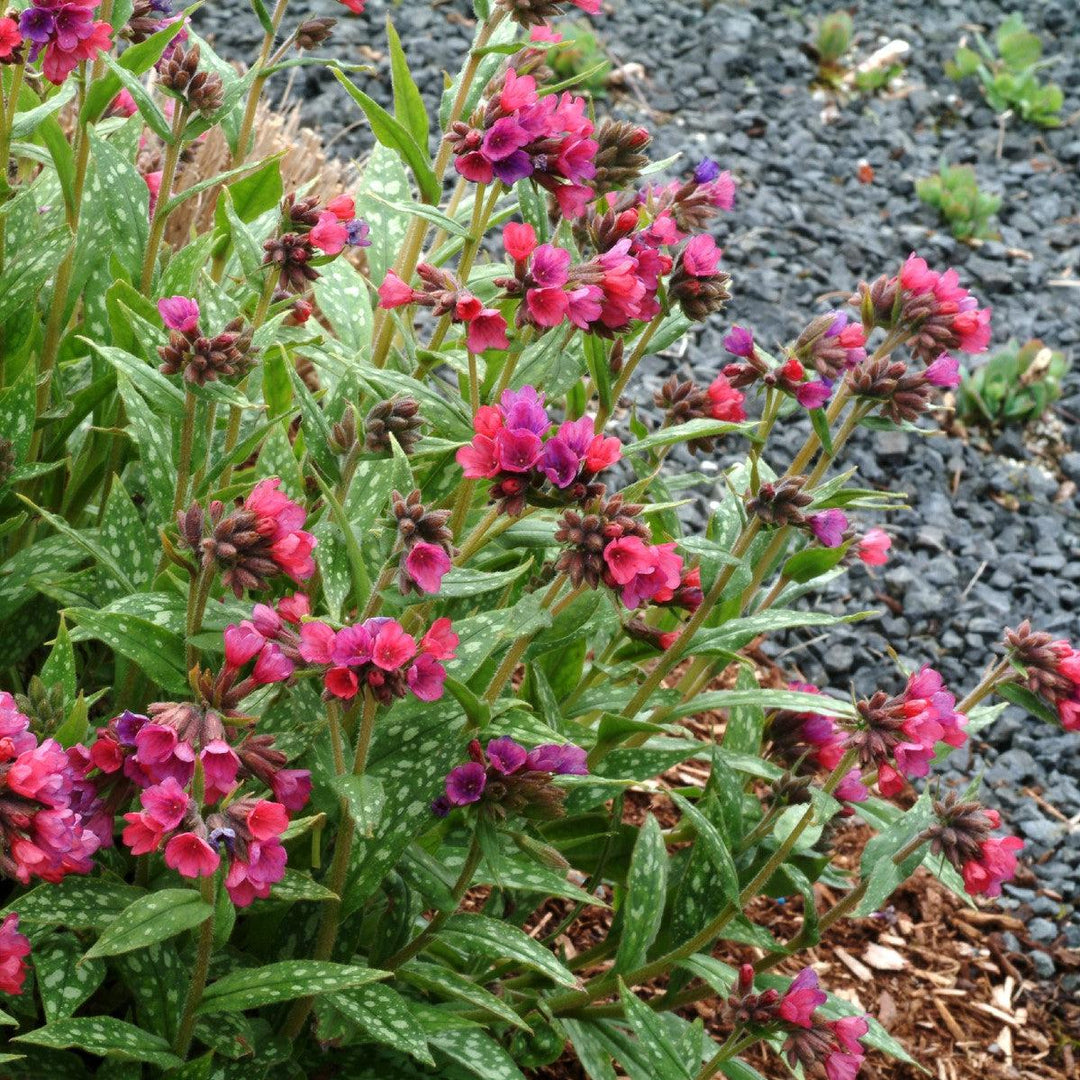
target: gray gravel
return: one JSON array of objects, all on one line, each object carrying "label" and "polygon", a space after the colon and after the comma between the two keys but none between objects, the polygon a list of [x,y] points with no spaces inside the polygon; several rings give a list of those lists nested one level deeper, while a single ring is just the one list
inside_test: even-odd
[{"label": "gray gravel", "polygon": [[[941,70],[962,35],[977,24],[992,29],[1012,10],[1021,10],[1055,59],[1049,73],[1066,91],[1065,118],[1080,111],[1080,15],[1072,2],[874,0],[854,6],[856,49],[863,56],[890,37],[910,42],[905,94],[852,101],[827,125],[807,87],[812,65],[799,50],[815,18],[837,4],[778,5],[769,1],[711,4],[625,0],[595,25],[616,61],[643,64],[641,91],[600,106],[649,123],[657,158],[682,150],[691,164],[704,155],[716,158],[741,181],[737,207],[717,227],[736,289],[729,311],[701,330],[681,354],[649,358],[636,379],[639,406],[673,371],[708,381],[725,361],[721,341],[731,321],[750,326],[767,347],[792,338],[811,316],[838,302],[827,295],[894,268],[913,249],[937,266],[954,265],[979,297],[994,307],[994,345],[1039,335],[1078,364],[1054,413],[1068,447],[1056,472],[1034,462],[1019,431],[1005,432],[986,450],[952,438],[861,432],[847,456],[866,485],[906,491],[910,506],[884,523],[895,541],[888,566],[870,574],[859,565],[818,602],[837,611],[879,607],[882,617],[832,632],[824,642],[794,635],[780,644],[806,679],[861,693],[900,684],[885,647],[892,642],[911,665],[932,661],[961,693],[993,657],[1003,628],[1029,616],[1037,626],[1080,641],[1080,504],[1061,482],[1080,482],[1080,318],[1076,289],[1054,284],[1080,271],[1080,130],[1075,122],[1051,131],[1011,122],[1003,133],[971,80],[958,89]],[[1080,948],[1080,736],[1049,729],[1012,711],[959,755],[952,781],[985,769],[986,787],[1024,839],[1038,887],[1006,886],[1006,894],[1028,920],[1027,937],[1046,948],[1059,939]],[[943,158],[975,165],[981,186],[1005,196],[998,218],[1001,239],[973,248],[955,242],[914,195],[913,181],[935,170]],[[434,109],[444,70],[456,70],[471,38],[471,5],[463,0],[438,5],[407,0],[391,9],[418,81]],[[306,115],[344,153],[361,154],[369,136],[328,71],[306,67],[295,85]],[[306,13],[342,16],[328,53],[362,62],[364,46],[383,52],[384,0],[369,0],[367,14],[355,18],[330,0],[292,0],[287,25]],[[256,22],[237,0],[201,8],[194,18],[226,56],[247,57],[259,35]],[[360,84],[382,102],[390,99],[389,67],[385,59]],[[805,431],[796,423],[779,433],[773,461],[800,443]],[[1038,976],[1053,975],[1052,956],[1040,949],[1029,957]],[[862,160],[875,170],[872,184],[856,178]],[[702,463],[675,457],[676,468],[700,468]]]}]

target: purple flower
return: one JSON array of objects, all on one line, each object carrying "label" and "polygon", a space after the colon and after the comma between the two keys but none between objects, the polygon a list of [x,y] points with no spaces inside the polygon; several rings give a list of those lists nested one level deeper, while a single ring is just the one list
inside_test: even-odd
[{"label": "purple flower", "polygon": [[747,357],[751,356],[754,350],[754,340],[752,332],[745,328],[735,325],[724,339],[723,344],[726,351],[734,356]]},{"label": "purple flower", "polygon": [[348,236],[348,244],[355,247],[366,247],[371,246],[371,241],[369,237],[370,231],[370,225],[363,219],[354,218],[346,223],[345,225]]},{"label": "purple flower", "polygon": [[586,416],[574,421],[565,421],[560,425],[559,436],[574,453],[581,457],[585,455],[595,435],[594,422],[590,417]]},{"label": "purple flower", "polygon": [[532,770],[562,775],[588,775],[586,750],[573,744],[568,744],[545,744],[537,747],[528,754],[527,767]]},{"label": "purple flower", "polygon": [[510,430],[525,430],[541,437],[550,429],[551,423],[544,407],[544,395],[531,386],[527,385],[517,391],[507,390],[500,397],[500,407],[503,415],[504,427]]},{"label": "purple flower", "polygon": [[19,29],[22,36],[41,46],[48,42],[56,27],[56,17],[54,12],[46,8],[32,7],[22,12],[19,18]]},{"label": "purple flower", "polygon": [[551,439],[545,444],[539,463],[540,468],[551,482],[560,489],[568,487],[576,478],[580,465],[580,458],[560,435]]},{"label": "purple flower", "polygon": [[699,184],[704,184],[709,183],[715,180],[719,177],[721,170],[720,165],[715,161],[705,157],[696,167],[694,171],[694,179]]},{"label": "purple flower", "polygon": [[116,731],[118,739],[121,745],[131,747],[136,746],[136,736],[141,728],[148,722],[148,716],[134,713],[130,711],[126,711],[116,718]]},{"label": "purple flower", "polygon": [[534,170],[532,161],[526,152],[518,150],[501,160],[494,162],[492,166],[495,177],[506,185],[511,186],[515,183],[532,175]]},{"label": "purple flower", "polygon": [[526,763],[528,757],[527,750],[507,735],[490,741],[486,748],[486,753],[491,765],[495,770],[504,775],[510,775],[519,771]]},{"label": "purple flower", "polygon": [[508,472],[522,473],[530,470],[540,458],[543,448],[543,444],[540,438],[532,432],[524,429],[510,430],[503,428],[496,433],[495,448],[497,461],[501,470]]},{"label": "purple flower", "polygon": [[485,157],[493,163],[507,158],[531,141],[532,136],[511,117],[503,117],[496,121],[484,136],[482,150]]},{"label": "purple flower", "polygon": [[451,805],[464,806],[479,801],[485,788],[487,776],[484,767],[476,762],[469,762],[453,769],[446,777],[446,798]]},{"label": "purple flower", "polygon": [[431,811],[436,817],[441,818],[447,817],[451,809],[451,804],[446,795],[440,795],[431,803]]},{"label": "purple flower", "polygon": [[407,674],[407,682],[414,695],[422,701],[435,701],[442,697],[446,674],[444,666],[429,653],[422,653],[410,667]]},{"label": "purple flower", "polygon": [[928,383],[934,386],[944,388],[955,388],[960,384],[959,363],[957,359],[946,352],[942,352],[925,370],[924,375]]},{"label": "purple flower", "polygon": [[825,336],[830,337],[838,336],[847,325],[849,321],[847,313],[838,310],[831,313],[834,317],[833,321],[829,328],[825,331]]},{"label": "purple flower", "polygon": [[843,535],[848,526],[848,521],[845,514],[841,510],[833,508],[812,515],[808,518],[813,534],[823,546],[830,548],[838,547],[843,541]]},{"label": "purple flower", "polygon": [[544,243],[534,251],[530,268],[530,274],[536,288],[560,287],[567,284],[571,255],[568,250]]},{"label": "purple flower", "polygon": [[831,393],[830,387],[821,381],[814,380],[801,384],[796,391],[796,397],[800,405],[809,410],[821,408],[829,398]]}]

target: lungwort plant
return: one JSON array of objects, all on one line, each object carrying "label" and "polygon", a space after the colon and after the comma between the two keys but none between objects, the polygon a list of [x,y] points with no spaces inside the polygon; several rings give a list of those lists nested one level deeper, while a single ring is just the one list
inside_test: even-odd
[{"label": "lungwort plant", "polygon": [[[290,21],[286,3],[254,9],[266,35],[250,69],[239,75],[167,4],[42,0],[0,21],[3,46],[0,472],[0,830],[3,1075],[15,1078],[514,1077],[567,1053],[593,1078],[755,1076],[739,1055],[762,1040],[803,1071],[848,1079],[868,1052],[907,1057],[878,1024],[825,990],[799,955],[841,918],[874,912],[920,864],[962,894],[997,895],[1021,847],[974,798],[925,784],[931,765],[995,717],[994,691],[1050,722],[1080,727],[1080,653],[1023,623],[1006,638],[1004,658],[968,688],[946,687],[931,668],[901,673],[864,701],[804,685],[760,689],[745,650],[764,635],[839,621],[814,607],[815,590],[855,563],[882,564],[890,540],[869,522],[893,497],[857,487],[836,460],[858,427],[911,426],[957,378],[956,354],[986,349],[990,315],[949,271],[916,258],[853,290],[846,308],[817,315],[774,357],[736,326],[710,386],[671,380],[659,395],[665,419],[650,429],[627,413],[639,363],[726,308],[733,288],[709,229],[734,202],[734,181],[714,163],[649,162],[645,128],[590,116],[574,89],[551,83],[530,34],[563,6],[543,0],[477,0],[475,43],[431,118],[388,24],[394,106],[384,109],[320,50],[332,20]],[[355,188],[320,196],[283,188],[280,159],[251,157],[259,96],[276,72],[305,63],[329,65],[378,141]],[[709,456],[720,439],[747,449],[703,535],[684,532],[677,508],[695,480],[664,468],[676,444]],[[802,927],[788,938],[747,915],[759,895],[794,897]],[[851,873],[833,861],[833,840],[857,816],[876,833]],[[773,453],[769,433],[807,417],[805,444],[790,462]],[[192,166],[211,136],[230,152],[220,176]],[[632,791],[670,802],[671,816],[630,817]],[[685,1008],[708,996],[725,1002],[709,1032]],[[669,769],[693,760],[709,770],[705,786],[689,786]],[[719,709],[727,719],[706,738],[688,721]],[[211,210],[169,230],[191,198]],[[816,882],[842,898],[818,912]],[[592,944],[568,952],[587,917]]]}]

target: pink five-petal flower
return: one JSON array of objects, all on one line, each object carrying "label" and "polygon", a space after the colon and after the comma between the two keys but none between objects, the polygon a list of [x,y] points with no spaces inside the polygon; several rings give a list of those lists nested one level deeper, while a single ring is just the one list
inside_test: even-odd
[{"label": "pink five-petal flower", "polygon": [[184,333],[193,332],[197,328],[200,315],[200,309],[198,303],[193,299],[179,295],[158,300],[157,305],[158,311],[166,327]]},{"label": "pink five-petal flower", "polygon": [[459,448],[455,455],[456,462],[462,467],[465,477],[471,479],[490,479],[497,475],[500,470],[500,466],[494,439],[482,434],[476,434],[470,444]]},{"label": "pink five-petal flower", "polygon": [[286,681],[293,673],[295,669],[294,662],[285,655],[280,646],[275,643],[268,643],[259,655],[253,670],[253,677],[258,685],[268,685]]},{"label": "pink five-petal flower", "polygon": [[149,787],[141,793],[140,800],[145,812],[145,821],[153,823],[153,827],[160,833],[169,832],[178,827],[183,819],[191,801],[190,797],[173,777],[168,777],[160,784]]},{"label": "pink five-petal flower", "polygon": [[881,528],[872,528],[858,541],[856,552],[858,557],[864,564],[877,566],[884,565],[887,560],[887,553],[891,545],[891,538]]},{"label": "pink five-petal flower", "polygon": [[484,308],[469,322],[466,343],[468,350],[473,353],[481,353],[489,349],[508,349],[510,344],[507,334],[507,322],[499,310],[491,308]]},{"label": "pink five-petal flower", "polygon": [[619,585],[625,585],[632,581],[637,575],[651,571],[656,565],[652,549],[638,537],[631,536],[614,540],[604,548],[603,557],[613,580]]},{"label": "pink five-petal flower", "polygon": [[418,541],[405,558],[405,569],[414,582],[426,593],[437,593],[441,586],[442,578],[451,569],[451,560],[442,547],[423,541]]},{"label": "pink five-petal flower", "polygon": [[528,472],[540,459],[544,445],[539,436],[526,429],[508,430],[504,428],[497,433],[494,443],[499,468],[503,471],[518,473]]},{"label": "pink five-petal flower", "polygon": [[571,255],[568,250],[546,243],[535,249],[530,266],[530,275],[537,288],[563,287],[568,281]]},{"label": "pink five-petal flower", "polygon": [[848,519],[840,509],[832,508],[821,512],[810,515],[809,520],[811,531],[817,539],[824,547],[833,548],[840,546],[843,542],[844,533],[848,526]]},{"label": "pink five-petal flower", "polygon": [[388,619],[374,628],[372,635],[371,661],[382,670],[391,671],[399,669],[415,655],[417,650],[415,639],[411,635],[407,634],[396,620]]},{"label": "pink five-petal flower", "polygon": [[348,231],[335,213],[329,211],[321,213],[317,222],[308,235],[310,243],[328,255],[335,255],[340,253],[348,241],[349,235]]},{"label": "pink five-petal flower", "polygon": [[821,408],[831,395],[831,388],[822,381],[818,380],[812,380],[800,384],[796,390],[796,399],[802,407],[811,410]]},{"label": "pink five-petal flower", "polygon": [[927,381],[932,385],[943,388],[955,388],[960,385],[959,361],[947,352],[942,352],[925,370],[924,375]]},{"label": "pink five-petal flower", "polygon": [[536,80],[531,76],[521,76],[512,68],[508,68],[506,74],[503,86],[499,96],[499,103],[503,111],[511,114],[530,105],[535,104],[538,96]]},{"label": "pink five-petal flower", "polygon": [[164,835],[150,815],[144,812],[129,812],[124,815],[124,820],[128,823],[122,833],[122,840],[135,855],[142,855],[156,850],[159,846]]},{"label": "pink five-petal flower", "polygon": [[460,640],[457,634],[452,631],[451,619],[442,616],[434,622],[421,641],[422,650],[439,660],[448,660],[454,658],[456,648]]},{"label": "pink five-petal flower", "polygon": [[553,327],[559,325],[567,315],[569,310],[569,295],[562,286],[536,289],[530,289],[526,294],[526,304],[530,316],[537,325],[543,327]]},{"label": "pink five-petal flower", "polygon": [[503,231],[503,244],[507,254],[516,261],[525,262],[537,247],[537,239],[534,227],[527,223],[512,222],[505,225]]},{"label": "pink five-petal flower", "polygon": [[711,235],[704,233],[693,237],[687,244],[682,253],[682,265],[685,272],[695,277],[708,277],[714,275],[717,271],[722,253]]},{"label": "pink five-petal flower", "polygon": [[355,202],[353,198],[345,193],[330,200],[326,206],[326,210],[334,214],[340,221],[345,222],[350,220],[355,217]]},{"label": "pink five-petal flower", "polygon": [[379,302],[379,307],[383,309],[392,309],[412,303],[415,295],[414,290],[396,274],[392,271],[388,271],[382,283],[378,288]]},{"label": "pink five-petal flower", "polygon": [[812,1016],[815,1009],[827,1001],[827,995],[820,990],[817,976],[812,968],[804,968],[793,980],[780,1002],[778,1010],[781,1017],[790,1023],[808,1029],[812,1028]]},{"label": "pink five-petal flower", "polygon": [[277,614],[285,621],[292,624],[300,624],[304,616],[309,615],[311,610],[309,597],[302,593],[295,593],[281,599],[277,605]]},{"label": "pink five-petal flower", "polygon": [[240,625],[228,625],[224,632],[224,644],[225,658],[227,666],[234,669],[241,667],[257,655],[266,644],[266,640],[253,624],[245,620]]},{"label": "pink five-petal flower", "polygon": [[185,832],[172,837],[165,846],[164,857],[166,865],[188,878],[208,877],[216,871],[220,861],[218,853],[203,839],[192,832]]},{"label": "pink five-petal flower", "polygon": [[477,409],[473,419],[473,426],[475,432],[493,439],[498,430],[503,427],[503,418],[501,410],[497,406],[483,405]]}]

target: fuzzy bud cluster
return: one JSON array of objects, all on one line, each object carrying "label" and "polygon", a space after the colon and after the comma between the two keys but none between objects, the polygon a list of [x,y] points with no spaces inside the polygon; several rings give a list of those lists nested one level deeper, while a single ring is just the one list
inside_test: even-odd
[{"label": "fuzzy bud cluster", "polygon": [[439,591],[443,576],[451,569],[451,561],[456,553],[453,543],[453,535],[447,524],[451,514],[451,510],[427,510],[421,501],[421,491],[415,490],[405,497],[395,490],[391,497],[391,509],[397,523],[397,530],[402,549],[398,578],[400,590],[405,594],[414,591],[434,594]]},{"label": "fuzzy bud cluster", "polygon": [[178,46],[159,64],[159,82],[163,89],[170,91],[194,110],[205,116],[211,115],[220,109],[223,103],[224,89],[221,77],[215,73],[199,69],[201,55],[199,46],[195,45],[188,49]]},{"label": "fuzzy bud cluster", "polygon": [[1015,630],[1007,628],[1004,642],[1011,658],[1026,670],[1026,687],[1043,699],[1055,709],[1064,728],[1071,731],[1080,731],[1080,652],[1064,639],[1053,639],[1050,634],[1033,630],[1029,621],[1025,619]]}]

